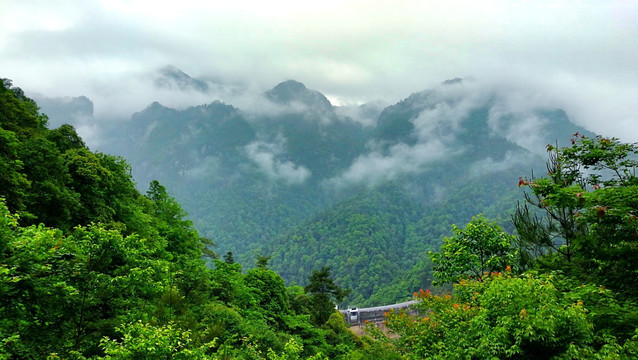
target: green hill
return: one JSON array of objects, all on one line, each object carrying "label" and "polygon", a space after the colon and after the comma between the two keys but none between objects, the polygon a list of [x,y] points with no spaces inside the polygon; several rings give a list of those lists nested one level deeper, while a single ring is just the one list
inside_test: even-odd
[{"label": "green hill", "polygon": [[[523,112],[507,108],[505,101],[496,94],[477,93],[471,82],[455,81],[415,94],[381,111],[375,127],[364,126],[337,109],[318,91],[308,89],[301,83],[290,80],[277,85],[263,95],[264,110],[249,112],[218,102],[180,110],[170,109],[155,103],[133,116],[114,138],[120,139],[118,149],[134,166],[136,179],[143,183],[155,178],[166,184],[188,211],[196,227],[215,242],[220,253],[231,251],[240,262],[251,265],[258,255],[273,256],[272,265],[290,282],[303,283],[311,269],[331,264],[337,281],[354,290],[346,301],[360,305],[385,303],[402,299],[415,290],[411,287],[398,288],[396,278],[402,278],[423,261],[423,253],[436,248],[453,223],[464,223],[481,211],[507,225],[510,212],[521,195],[515,190],[518,178],[545,167],[540,153],[546,144],[585,130],[573,124],[561,110],[538,108]],[[384,269],[379,275],[372,269]],[[320,234],[318,229],[330,229]]]}]

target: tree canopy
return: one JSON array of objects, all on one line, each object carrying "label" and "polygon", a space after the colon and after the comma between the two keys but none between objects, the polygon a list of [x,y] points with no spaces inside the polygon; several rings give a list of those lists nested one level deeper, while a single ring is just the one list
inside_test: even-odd
[{"label": "tree canopy", "polygon": [[[638,150],[635,144],[623,144],[619,140],[600,137],[591,138],[574,134],[569,147],[547,146],[549,154],[547,177],[520,178],[519,185],[528,188],[529,192],[512,217],[517,233],[516,237],[506,234],[480,217],[474,219],[463,229],[453,227],[454,236],[445,240],[440,252],[430,252],[438,280],[455,282],[452,294],[434,295],[428,290],[415,293],[417,315],[394,311],[387,314],[387,325],[399,337],[390,339],[377,332],[378,339],[392,343],[406,359],[538,359],[626,359],[638,357],[638,307],[635,300],[636,288],[636,200],[638,194],[635,156]],[[528,269],[517,275],[510,266],[503,267],[518,256],[522,257],[520,271]]]},{"label": "tree canopy", "polygon": [[452,229],[454,236],[444,238],[442,248],[437,252],[428,252],[433,263],[434,277],[441,283],[457,281],[464,276],[468,277],[479,278],[485,273],[503,271],[508,267],[516,266],[518,262],[517,252],[513,247],[515,238],[503,231],[501,227],[480,215],[475,217],[462,229],[454,225]]},{"label": "tree canopy", "polygon": [[67,125],[52,130],[46,129],[46,116],[39,113],[37,105],[6,79],[0,85],[0,359],[123,359],[155,357],[179,359],[238,359],[347,358],[347,354],[359,346],[344,326],[314,326],[309,307],[303,305],[306,294],[285,286],[282,277],[264,267],[242,273],[241,265],[233,263],[231,253],[226,256],[227,263],[217,259],[211,249],[212,241],[200,237],[180,205],[158,181],[152,181],[146,194],[140,194],[131,178],[131,168],[123,158],[90,151],[72,127]]},{"label": "tree canopy", "polygon": [[572,146],[559,148],[548,144],[549,161],[547,165],[548,175],[541,178],[521,178],[519,185],[527,187],[530,191],[525,204],[521,205],[513,216],[513,222],[519,235],[521,249],[540,266],[551,269],[561,269],[586,281],[594,281],[632,297],[638,295],[638,203],[638,180],[636,176],[638,145],[621,143],[618,139],[601,137],[589,138],[576,133],[571,140]]}]

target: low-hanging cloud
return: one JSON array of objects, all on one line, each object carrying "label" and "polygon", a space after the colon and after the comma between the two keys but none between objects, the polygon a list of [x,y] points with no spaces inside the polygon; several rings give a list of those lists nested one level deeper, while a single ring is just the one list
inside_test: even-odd
[{"label": "low-hanging cloud", "polygon": [[357,158],[348,169],[338,176],[326,182],[337,189],[357,184],[364,184],[368,186],[375,186],[402,176],[423,173],[432,162],[440,161],[463,152],[463,147],[455,143],[458,133],[463,127],[462,122],[467,119],[471,111],[485,104],[487,96],[482,92],[476,90],[476,85],[472,82],[467,84],[457,83],[439,86],[432,90],[413,95],[411,106],[419,113],[411,121],[414,126],[411,136],[417,141],[414,145],[401,142],[388,146],[374,141],[368,144],[369,152]]},{"label": "low-hanging cloud", "polygon": [[438,86],[431,90],[422,92],[422,98],[416,101],[413,105],[416,109],[420,109],[419,115],[412,120],[414,127],[414,135],[420,141],[427,141],[434,137],[452,140],[463,126],[462,122],[466,120],[472,111],[485,105],[490,97],[490,93],[486,91],[475,81],[471,80],[467,80],[450,84],[446,84]]},{"label": "low-hanging cloud", "polygon": [[282,161],[277,157],[283,153],[283,145],[280,138],[278,143],[272,143],[261,141],[256,141],[245,146],[245,150],[248,157],[268,179],[275,181],[281,181],[289,185],[303,184],[311,175],[311,171],[303,166],[295,164],[290,161]]},{"label": "low-hanging cloud", "polygon": [[525,113],[518,113],[507,111],[498,106],[490,108],[489,123],[492,130],[499,135],[503,136],[508,140],[532,152],[540,155],[545,152],[545,146],[548,140],[543,136],[545,127],[549,124],[548,118],[537,115],[531,112]]},{"label": "low-hanging cloud", "polygon": [[501,160],[496,160],[490,157],[474,162],[469,169],[469,177],[475,178],[493,174],[496,173],[505,171],[522,163],[528,164],[532,159],[533,155],[520,152],[507,151],[503,159]]},{"label": "low-hanging cloud", "polygon": [[401,176],[422,173],[427,165],[443,159],[451,154],[450,149],[448,149],[440,139],[433,139],[430,141],[416,144],[412,146],[404,143],[393,144],[386,152],[379,148],[357,158],[345,172],[338,176],[327,181],[327,185],[340,189],[351,185],[362,184],[371,187],[375,186],[387,181],[393,180]]}]

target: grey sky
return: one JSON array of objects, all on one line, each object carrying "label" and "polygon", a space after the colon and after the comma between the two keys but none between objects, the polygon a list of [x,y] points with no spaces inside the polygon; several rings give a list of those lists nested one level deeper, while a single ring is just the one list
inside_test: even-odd
[{"label": "grey sky", "polygon": [[[121,115],[144,108],[150,101],[175,102],[176,95],[153,88],[152,76],[158,69],[170,64],[195,77],[212,78],[231,83],[242,83],[251,89],[264,90],[286,79],[295,79],[325,94],[335,103],[358,103],[379,99],[394,102],[449,78],[470,76],[492,88],[496,87],[510,92],[524,107],[527,101],[563,107],[575,121],[601,134],[619,137],[626,141],[638,141],[638,4],[635,0],[617,1],[507,1],[391,1],[387,0],[259,1],[236,0],[223,2],[184,0],[167,2],[142,0],[67,1],[1,0],[0,5],[0,76],[10,78],[27,92],[36,92],[49,96],[89,96],[95,103],[96,114],[105,114],[114,111]],[[193,105],[214,100],[201,95],[181,98],[181,105]]]}]

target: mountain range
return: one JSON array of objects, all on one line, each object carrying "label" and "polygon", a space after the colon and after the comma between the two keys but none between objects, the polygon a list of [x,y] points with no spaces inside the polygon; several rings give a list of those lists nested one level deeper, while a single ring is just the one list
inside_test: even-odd
[{"label": "mountain range", "polygon": [[[373,103],[349,107],[333,106],[325,95],[294,80],[285,81],[260,95],[256,105],[247,110],[218,101],[177,110],[155,102],[109,129],[108,135],[101,140],[100,150],[120,155],[132,163],[134,177],[141,189],[155,178],[165,185],[187,211],[201,235],[212,239],[220,256],[232,251],[236,260],[250,268],[258,256],[270,256],[270,266],[290,283],[304,284],[312,270],[329,265],[338,284],[353,290],[343,305],[362,306],[386,304],[408,298],[413,291],[431,286],[431,270],[427,252],[438,248],[443,237],[451,234],[451,224],[463,225],[479,212],[510,230],[509,218],[522,194],[516,185],[518,177],[544,172],[545,144],[568,140],[572,132],[591,133],[572,122],[561,109],[515,104],[498,91],[487,91],[473,80],[452,79],[386,107]],[[165,68],[156,85],[182,91],[208,92],[212,83],[192,78],[175,68]],[[67,99],[65,109],[59,102],[38,100],[44,112],[54,119],[92,113],[92,105],[86,97]]]}]

